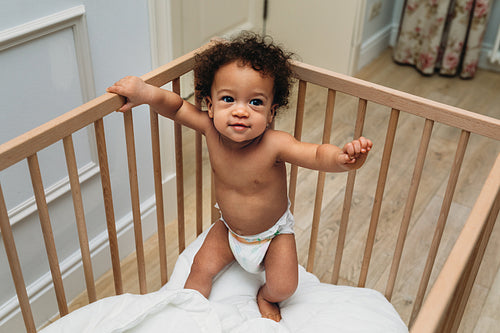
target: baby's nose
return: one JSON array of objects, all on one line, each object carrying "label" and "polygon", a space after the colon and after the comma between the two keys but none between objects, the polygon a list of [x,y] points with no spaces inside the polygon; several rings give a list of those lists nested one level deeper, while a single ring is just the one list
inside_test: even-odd
[{"label": "baby's nose", "polygon": [[244,117],[248,117],[249,115],[247,110],[242,106],[236,106],[233,111],[232,114],[233,116],[242,118]]}]

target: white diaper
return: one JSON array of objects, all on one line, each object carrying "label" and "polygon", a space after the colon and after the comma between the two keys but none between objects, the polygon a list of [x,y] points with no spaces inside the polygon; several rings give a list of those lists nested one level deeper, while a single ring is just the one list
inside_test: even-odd
[{"label": "white diaper", "polygon": [[272,239],[279,234],[293,234],[294,218],[289,208],[291,203],[289,203],[287,210],[280,218],[274,226],[267,230],[256,235],[246,236],[239,235],[232,231],[224,219],[221,214],[220,220],[223,221],[228,229],[228,238],[230,247],[235,258],[244,270],[250,273],[258,273],[264,270],[263,260],[266,254]]}]

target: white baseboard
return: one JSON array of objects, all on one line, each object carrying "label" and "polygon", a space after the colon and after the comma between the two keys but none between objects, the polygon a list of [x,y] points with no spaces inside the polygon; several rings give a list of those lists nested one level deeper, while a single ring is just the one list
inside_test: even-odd
[{"label": "white baseboard", "polygon": [[374,34],[367,40],[363,42],[361,46],[360,55],[358,61],[358,71],[365,66],[375,59],[390,45],[391,37],[393,34],[393,25],[388,25]]},{"label": "white baseboard", "polygon": [[391,31],[389,45],[390,46],[394,48],[395,44],[396,46],[396,41],[398,36],[399,28],[399,24],[395,23],[394,22],[391,26]]},{"label": "white baseboard", "polygon": [[[27,288],[36,327],[43,326],[58,313],[56,299],[50,272],[47,272]],[[78,250],[60,263],[60,267],[63,278],[66,297],[68,302],[74,298],[86,289],[80,251]],[[105,230],[89,241],[94,276],[99,277],[111,269],[111,263],[107,230]],[[16,295],[0,306],[0,332],[25,332],[25,327]],[[121,260],[135,250],[132,213],[131,212],[116,222],[120,254]],[[141,207],[141,217],[143,238],[147,239],[157,232],[155,196],[154,195],[142,202]],[[175,175],[163,181],[164,192],[175,193]],[[174,203],[171,208],[165,207],[167,222],[175,219],[176,212]]]},{"label": "white baseboard", "polygon": [[493,71],[500,72],[500,63],[495,62],[495,63],[491,62],[489,55],[492,51],[493,49],[493,45],[491,44],[483,43],[478,64],[478,67],[482,69]]}]

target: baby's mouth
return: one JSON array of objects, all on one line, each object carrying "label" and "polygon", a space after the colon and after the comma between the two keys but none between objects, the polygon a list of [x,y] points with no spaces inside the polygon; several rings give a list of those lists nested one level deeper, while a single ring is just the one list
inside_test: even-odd
[{"label": "baby's mouth", "polygon": [[236,130],[243,130],[247,128],[249,128],[249,126],[245,124],[241,123],[236,123],[228,125]]}]

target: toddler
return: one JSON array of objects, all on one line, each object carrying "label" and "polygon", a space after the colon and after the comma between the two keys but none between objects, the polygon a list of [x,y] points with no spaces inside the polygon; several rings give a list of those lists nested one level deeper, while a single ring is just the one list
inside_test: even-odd
[{"label": "toddler", "polygon": [[195,74],[196,80],[196,96],[206,103],[207,113],[200,110],[174,93],[147,84],[138,77],[125,77],[106,90],[124,96],[128,101],[118,111],[125,112],[140,104],[149,104],[154,111],[179,123],[200,132],[205,136],[214,177],[216,201],[221,214],[220,219],[213,224],[194,260],[185,288],[195,289],[208,298],[215,275],[235,259],[248,272],[255,273],[265,270],[265,283],[257,293],[257,303],[262,316],[277,321],[281,319],[279,303],[292,295],[296,291],[298,280],[298,262],[293,228],[294,220],[289,208],[285,162],[307,168],[329,172],[340,172],[356,169],[362,166],[372,146],[372,141],[362,137],[346,144],[342,149],[332,144],[313,144],[298,141],[288,133],[268,128],[280,107],[287,105],[292,76],[290,61],[291,56],[273,43],[269,38],[246,32],[228,42],[219,42],[196,58]]}]

